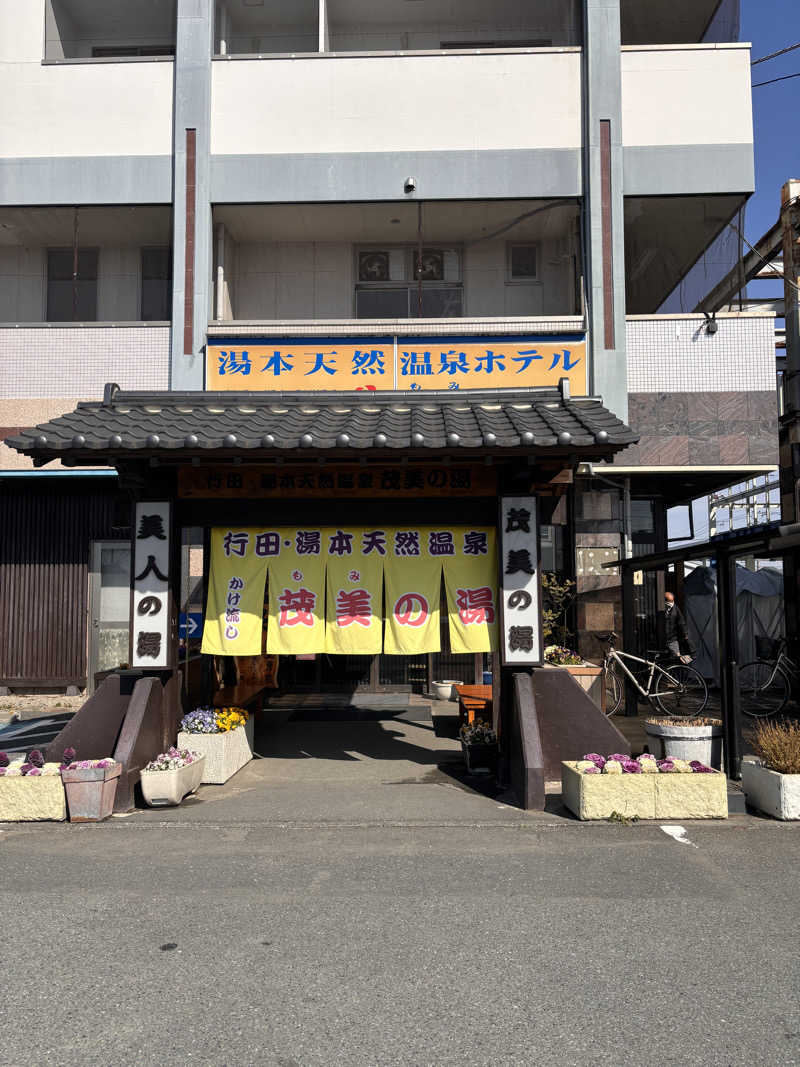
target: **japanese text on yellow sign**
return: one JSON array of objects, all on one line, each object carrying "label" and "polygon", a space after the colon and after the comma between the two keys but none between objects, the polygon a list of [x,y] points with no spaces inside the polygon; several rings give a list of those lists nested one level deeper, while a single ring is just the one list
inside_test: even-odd
[{"label": "japanese text on yellow sign", "polygon": [[307,338],[298,340],[254,341],[239,339],[207,345],[206,389],[213,391],[300,391],[467,390],[493,388],[525,388],[557,385],[561,379],[568,378],[572,395],[587,395],[586,340],[583,334],[559,335],[540,335],[469,338],[459,337],[393,337],[378,339]]}]

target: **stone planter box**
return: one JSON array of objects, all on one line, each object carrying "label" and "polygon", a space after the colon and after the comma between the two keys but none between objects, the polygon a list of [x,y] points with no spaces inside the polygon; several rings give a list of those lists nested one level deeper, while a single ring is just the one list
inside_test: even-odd
[{"label": "stone planter box", "polygon": [[70,822],[92,822],[103,821],[111,816],[118,782],[122,767],[120,763],[116,762],[110,767],[78,768],[62,770],[61,775],[64,785]]},{"label": "stone planter box", "polygon": [[187,749],[204,756],[202,784],[223,784],[252,759],[253,751],[254,719],[250,717],[244,727],[240,726],[231,731],[217,734],[201,734],[182,732],[178,734],[177,745],[178,749]]},{"label": "stone planter box", "polygon": [[154,807],[180,804],[185,796],[196,791],[203,779],[205,757],[202,757],[185,766],[170,770],[152,771],[142,770],[140,776],[143,798],[148,805]]},{"label": "stone planter box", "polygon": [[663,774],[580,774],[574,761],[563,761],[562,766],[562,799],[566,807],[582,820],[607,819],[615,811],[626,817],[636,816],[641,819],[675,819],[728,818],[727,779],[723,773]]},{"label": "stone planter box", "polygon": [[60,774],[53,775],[0,777],[0,822],[33,821],[65,821],[67,814],[65,792]]},{"label": "stone planter box", "polygon": [[644,727],[649,740],[650,751],[657,759],[668,758],[676,758],[690,761],[697,760],[720,771],[722,766],[723,726],[692,726],[688,724],[657,725],[645,722]]},{"label": "stone planter box", "polygon": [[781,820],[800,820],[800,774],[784,774],[773,770],[756,761],[742,761],[742,785],[748,805]]}]

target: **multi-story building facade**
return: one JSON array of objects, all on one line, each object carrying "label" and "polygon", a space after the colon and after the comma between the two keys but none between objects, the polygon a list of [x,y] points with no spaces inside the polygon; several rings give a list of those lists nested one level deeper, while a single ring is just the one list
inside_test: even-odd
[{"label": "multi-story building facade", "polygon": [[[188,0],[130,5],[118,0],[0,0],[0,253],[0,438],[14,438],[102,395],[106,382],[140,394],[200,394],[211,412],[218,389],[277,391],[309,388],[380,390],[547,388],[570,376],[572,395],[598,398],[639,440],[615,457],[561,444],[568,488],[542,524],[542,566],[578,581],[577,629],[586,652],[596,651],[592,633],[621,626],[618,582],[601,565],[619,554],[664,544],[666,506],[773,468],[776,454],[772,320],[756,316],[659,315],[658,310],[754,190],[748,46],[724,39],[728,4],[570,0],[559,2],[408,0]],[[130,481],[119,485],[117,444],[94,445],[95,466],[79,424],[73,438],[56,453],[26,437],[22,452],[0,447],[4,555],[0,562],[0,685],[82,684],[127,657]],[[156,431],[135,446],[156,465]],[[389,353],[395,367],[378,366],[377,352]],[[301,347],[311,363],[292,362]]]}]

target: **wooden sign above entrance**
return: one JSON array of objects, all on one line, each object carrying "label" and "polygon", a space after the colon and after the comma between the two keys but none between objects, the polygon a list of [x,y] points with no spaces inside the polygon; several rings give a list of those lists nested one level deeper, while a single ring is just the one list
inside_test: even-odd
[{"label": "wooden sign above entrance", "polygon": [[455,497],[494,496],[496,492],[496,473],[493,467],[480,466],[420,464],[370,465],[349,464],[333,466],[260,466],[233,468],[229,466],[199,467],[182,467],[179,472],[178,495],[182,498],[204,498],[215,497],[253,499],[297,497],[333,498],[345,497],[378,498]]},{"label": "wooden sign above entrance", "polygon": [[461,336],[263,339],[237,337],[207,345],[206,390],[213,391],[341,391],[430,390],[465,391],[474,389],[556,387],[561,379],[568,378],[573,397],[587,395],[586,339],[583,333],[468,337]]}]

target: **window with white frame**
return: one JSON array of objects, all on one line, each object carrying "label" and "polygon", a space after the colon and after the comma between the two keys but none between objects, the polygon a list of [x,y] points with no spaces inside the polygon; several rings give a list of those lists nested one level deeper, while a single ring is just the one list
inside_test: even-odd
[{"label": "window with white frame", "polygon": [[507,283],[531,283],[539,280],[539,246],[535,243],[525,243],[516,242],[507,244]]},{"label": "window with white frame", "polygon": [[356,317],[360,319],[405,318],[438,318],[461,317],[463,313],[463,283],[460,251],[455,248],[423,246],[421,254],[417,246],[358,247],[356,251]]}]

